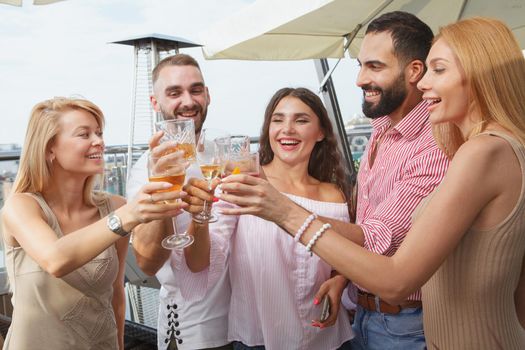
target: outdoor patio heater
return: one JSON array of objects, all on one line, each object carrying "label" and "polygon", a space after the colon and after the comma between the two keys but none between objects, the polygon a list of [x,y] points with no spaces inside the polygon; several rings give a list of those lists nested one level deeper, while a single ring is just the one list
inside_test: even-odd
[{"label": "outdoor patio heater", "polygon": [[131,169],[135,160],[133,156],[134,148],[138,145],[147,145],[154,131],[154,124],[157,118],[150,104],[150,96],[152,92],[152,70],[160,60],[167,56],[179,53],[180,48],[200,47],[201,45],[183,38],[159,34],[148,34],[129,38],[111,43],[118,44],[129,45],[134,47],[133,81],[132,104],[130,121],[127,163],[127,169]]}]

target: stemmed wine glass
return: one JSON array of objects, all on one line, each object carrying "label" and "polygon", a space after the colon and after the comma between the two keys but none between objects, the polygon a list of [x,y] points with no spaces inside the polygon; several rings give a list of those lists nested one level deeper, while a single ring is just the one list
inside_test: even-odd
[{"label": "stemmed wine glass", "polygon": [[[223,174],[224,168],[229,157],[230,147],[230,135],[220,130],[212,129],[203,129],[200,134],[196,149],[196,157],[201,169],[201,171],[210,188],[213,180]],[[213,222],[217,221],[217,217],[209,210],[207,201],[205,200],[203,210],[193,216],[193,220],[199,223],[209,222]]]},{"label": "stemmed wine glass", "polygon": [[163,131],[164,135],[160,142],[175,141],[175,146],[169,152],[174,152],[180,150],[184,151],[184,158],[188,161],[192,162],[195,161],[195,128],[193,120],[166,120],[155,123],[156,131]]},{"label": "stemmed wine glass", "polygon": [[[165,120],[155,124],[157,131],[161,130],[165,132],[161,142],[174,141],[174,147],[169,149],[162,157],[158,158],[150,156],[150,163],[148,167],[150,174],[150,181],[164,181],[172,183],[174,186],[167,191],[180,190],[185,180],[185,171],[187,163],[195,160],[195,130],[193,120]],[[176,217],[172,218],[174,234],[167,237],[161,242],[162,247],[169,249],[181,249],[190,245],[194,242],[194,238],[186,232],[181,233],[177,230]],[[184,156],[181,158],[174,157],[170,154],[180,150],[184,151]]]}]

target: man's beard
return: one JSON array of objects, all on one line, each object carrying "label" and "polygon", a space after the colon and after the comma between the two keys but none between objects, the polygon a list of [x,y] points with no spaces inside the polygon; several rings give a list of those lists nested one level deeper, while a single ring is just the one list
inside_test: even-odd
[{"label": "man's beard", "polygon": [[[200,133],[201,130],[207,115],[207,107],[203,108],[202,109],[199,105],[199,110],[197,111],[200,115],[200,116],[199,120],[195,122],[195,132],[196,134]],[[168,112],[163,107],[159,105],[160,110],[165,121],[166,120],[173,120],[177,119],[177,115],[178,111],[177,110]]]},{"label": "man's beard", "polygon": [[405,87],[405,82],[404,75],[400,74],[397,79],[395,79],[392,85],[383,89],[377,86],[369,85],[362,86],[362,90],[373,90],[381,92],[379,102],[374,107],[374,104],[365,100],[367,99],[363,99],[362,110],[365,116],[369,118],[374,119],[388,115],[397,109],[405,99],[407,95],[407,91]]}]

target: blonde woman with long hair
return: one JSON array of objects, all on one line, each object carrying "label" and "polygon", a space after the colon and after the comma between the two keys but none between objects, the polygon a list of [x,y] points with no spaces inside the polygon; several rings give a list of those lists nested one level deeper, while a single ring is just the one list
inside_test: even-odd
[{"label": "blonde woman with long hair", "polygon": [[[436,128],[435,136],[439,144],[452,160],[442,184],[416,209],[414,223],[398,251],[391,257],[374,254],[346,239],[336,231],[322,229],[324,219],[310,222],[300,241],[347,278],[389,302],[392,309],[422,285],[425,335],[428,347],[434,349],[525,349],[525,59],[511,31],[500,21],[483,18],[472,18],[449,25],[440,30],[427,58],[428,70],[418,86],[427,102],[431,122]],[[240,209],[228,209],[227,214],[250,213],[273,221],[293,236],[311,214],[287,200],[263,180],[240,175],[223,179],[221,199],[240,205]]]},{"label": "blonde woman with long hair", "polygon": [[175,215],[183,204],[166,204],[162,201],[181,197],[181,192],[155,193],[169,186],[164,183],[150,183],[145,185],[133,200],[128,203],[121,197],[93,190],[93,186],[104,170],[104,144],[102,136],[104,117],[100,109],[88,100],[58,97],[38,103],[32,110],[17,176],[11,193],[2,211],[3,238],[6,246],[6,266],[13,295],[14,312],[4,349],[123,349],[124,314],[125,310],[124,282],[125,260],[129,239],[128,233],[138,224]]}]

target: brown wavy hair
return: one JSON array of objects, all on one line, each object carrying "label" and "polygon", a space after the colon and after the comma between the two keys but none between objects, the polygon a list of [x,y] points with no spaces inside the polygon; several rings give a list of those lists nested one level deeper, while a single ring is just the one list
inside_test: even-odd
[{"label": "brown wavy hair", "polygon": [[[291,88],[287,87],[277,91],[270,100],[265,110],[264,121],[261,131],[259,145],[259,152],[261,165],[269,164],[274,158],[274,153],[270,146],[269,135],[269,129],[271,118],[276,107],[281,100],[286,97],[294,97],[299,99],[312,109],[312,110],[319,119],[321,128],[324,135],[324,139],[316,143],[310,156],[308,167],[308,174],[321,182],[325,182],[332,183],[338,186],[343,193],[347,202],[351,200],[351,187],[342,166],[342,157],[337,144],[337,140],[332,127],[327,111],[319,97],[314,93],[308,89],[300,87],[298,88]],[[355,216],[351,213],[352,221]],[[349,209],[353,206],[349,205]]]}]

